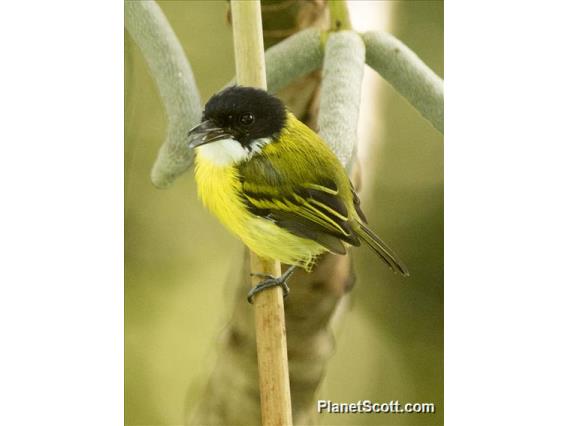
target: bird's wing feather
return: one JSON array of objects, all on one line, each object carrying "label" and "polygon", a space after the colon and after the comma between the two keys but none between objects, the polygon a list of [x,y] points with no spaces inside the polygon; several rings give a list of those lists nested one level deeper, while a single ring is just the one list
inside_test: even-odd
[{"label": "bird's wing feather", "polygon": [[[360,242],[350,220],[348,208],[342,200],[337,183],[329,177],[323,177],[314,172],[306,173],[303,180],[293,179],[288,179],[272,166],[269,160],[264,160],[263,164],[257,164],[253,171],[248,165],[248,170],[241,168],[243,201],[251,213],[270,220],[279,226],[298,236],[314,240],[334,253],[345,254],[345,248],[341,241],[347,242],[352,245],[359,246]],[[290,182],[303,182],[297,185]]]},{"label": "bird's wing feather", "polygon": [[239,165],[242,199],[251,213],[269,220],[295,235],[313,240],[335,253],[345,254],[344,242],[357,246],[360,246],[360,239],[369,245],[389,267],[408,276],[408,270],[392,250],[375,234],[365,225],[366,219],[360,205],[360,201],[348,177],[339,161],[325,143],[304,125],[289,114],[288,120],[293,123],[285,129],[276,141],[264,147],[262,153]]},{"label": "bird's wing feather", "polygon": [[353,184],[350,184],[350,186],[353,202],[354,207],[358,215],[362,222],[366,224],[367,223],[367,219],[365,215],[362,210],[360,203],[360,199],[353,186]]}]

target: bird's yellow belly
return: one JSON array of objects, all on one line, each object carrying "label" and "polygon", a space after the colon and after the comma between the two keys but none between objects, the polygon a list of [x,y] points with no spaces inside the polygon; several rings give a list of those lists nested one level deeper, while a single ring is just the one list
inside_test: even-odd
[{"label": "bird's yellow belly", "polygon": [[251,214],[240,197],[241,187],[236,168],[232,165],[222,166],[217,165],[204,158],[197,153],[195,175],[199,196],[205,205],[231,232],[235,234],[254,252],[261,257],[278,260],[287,264],[297,265],[306,269],[310,269],[316,256],[327,250],[316,242],[296,236],[266,219]]}]

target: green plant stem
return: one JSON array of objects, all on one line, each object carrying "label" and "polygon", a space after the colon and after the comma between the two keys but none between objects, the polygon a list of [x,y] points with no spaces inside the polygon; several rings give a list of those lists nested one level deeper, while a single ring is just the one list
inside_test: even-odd
[{"label": "green plant stem", "polygon": [[336,31],[351,30],[352,28],[347,3],[345,0],[328,0],[328,6],[330,13],[330,31]]}]

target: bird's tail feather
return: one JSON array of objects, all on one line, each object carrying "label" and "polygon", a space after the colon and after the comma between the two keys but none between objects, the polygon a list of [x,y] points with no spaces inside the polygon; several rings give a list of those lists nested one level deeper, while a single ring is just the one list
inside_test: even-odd
[{"label": "bird's tail feather", "polygon": [[357,231],[358,236],[362,238],[377,254],[394,272],[399,272],[404,276],[410,276],[408,269],[396,254],[372,231],[363,223],[359,222],[360,227]]}]

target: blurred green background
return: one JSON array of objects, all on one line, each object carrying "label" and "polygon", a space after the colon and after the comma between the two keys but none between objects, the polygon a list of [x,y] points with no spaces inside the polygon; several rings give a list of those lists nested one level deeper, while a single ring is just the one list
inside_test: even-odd
[{"label": "blurred green background", "polygon": [[[185,406],[196,404],[214,363],[216,340],[228,319],[231,294],[225,284],[236,259],[240,260],[242,246],[199,204],[191,172],[181,177],[170,190],[156,190],[150,182],[149,173],[158,149],[163,141],[167,124],[157,90],[139,50],[125,31],[125,422],[130,425],[171,425],[183,423]],[[378,155],[372,182],[365,181],[363,200],[365,211],[374,229],[397,250],[411,270],[411,278],[404,280],[394,275],[367,249],[356,250],[354,255],[358,280],[352,295],[351,306],[336,331],[337,348],[317,397],[338,402],[349,402],[367,399],[377,402],[435,402],[437,414],[385,415],[381,414],[321,415],[320,423],[330,425],[437,425],[443,423],[443,139],[403,98],[385,84],[378,94],[382,112],[381,139],[373,155]],[[159,3],[190,58],[203,99],[207,99],[233,76],[232,30],[226,23],[227,2],[223,1],[161,1]],[[392,3],[391,31],[412,49],[439,75],[443,77],[443,1],[402,1]]]}]

